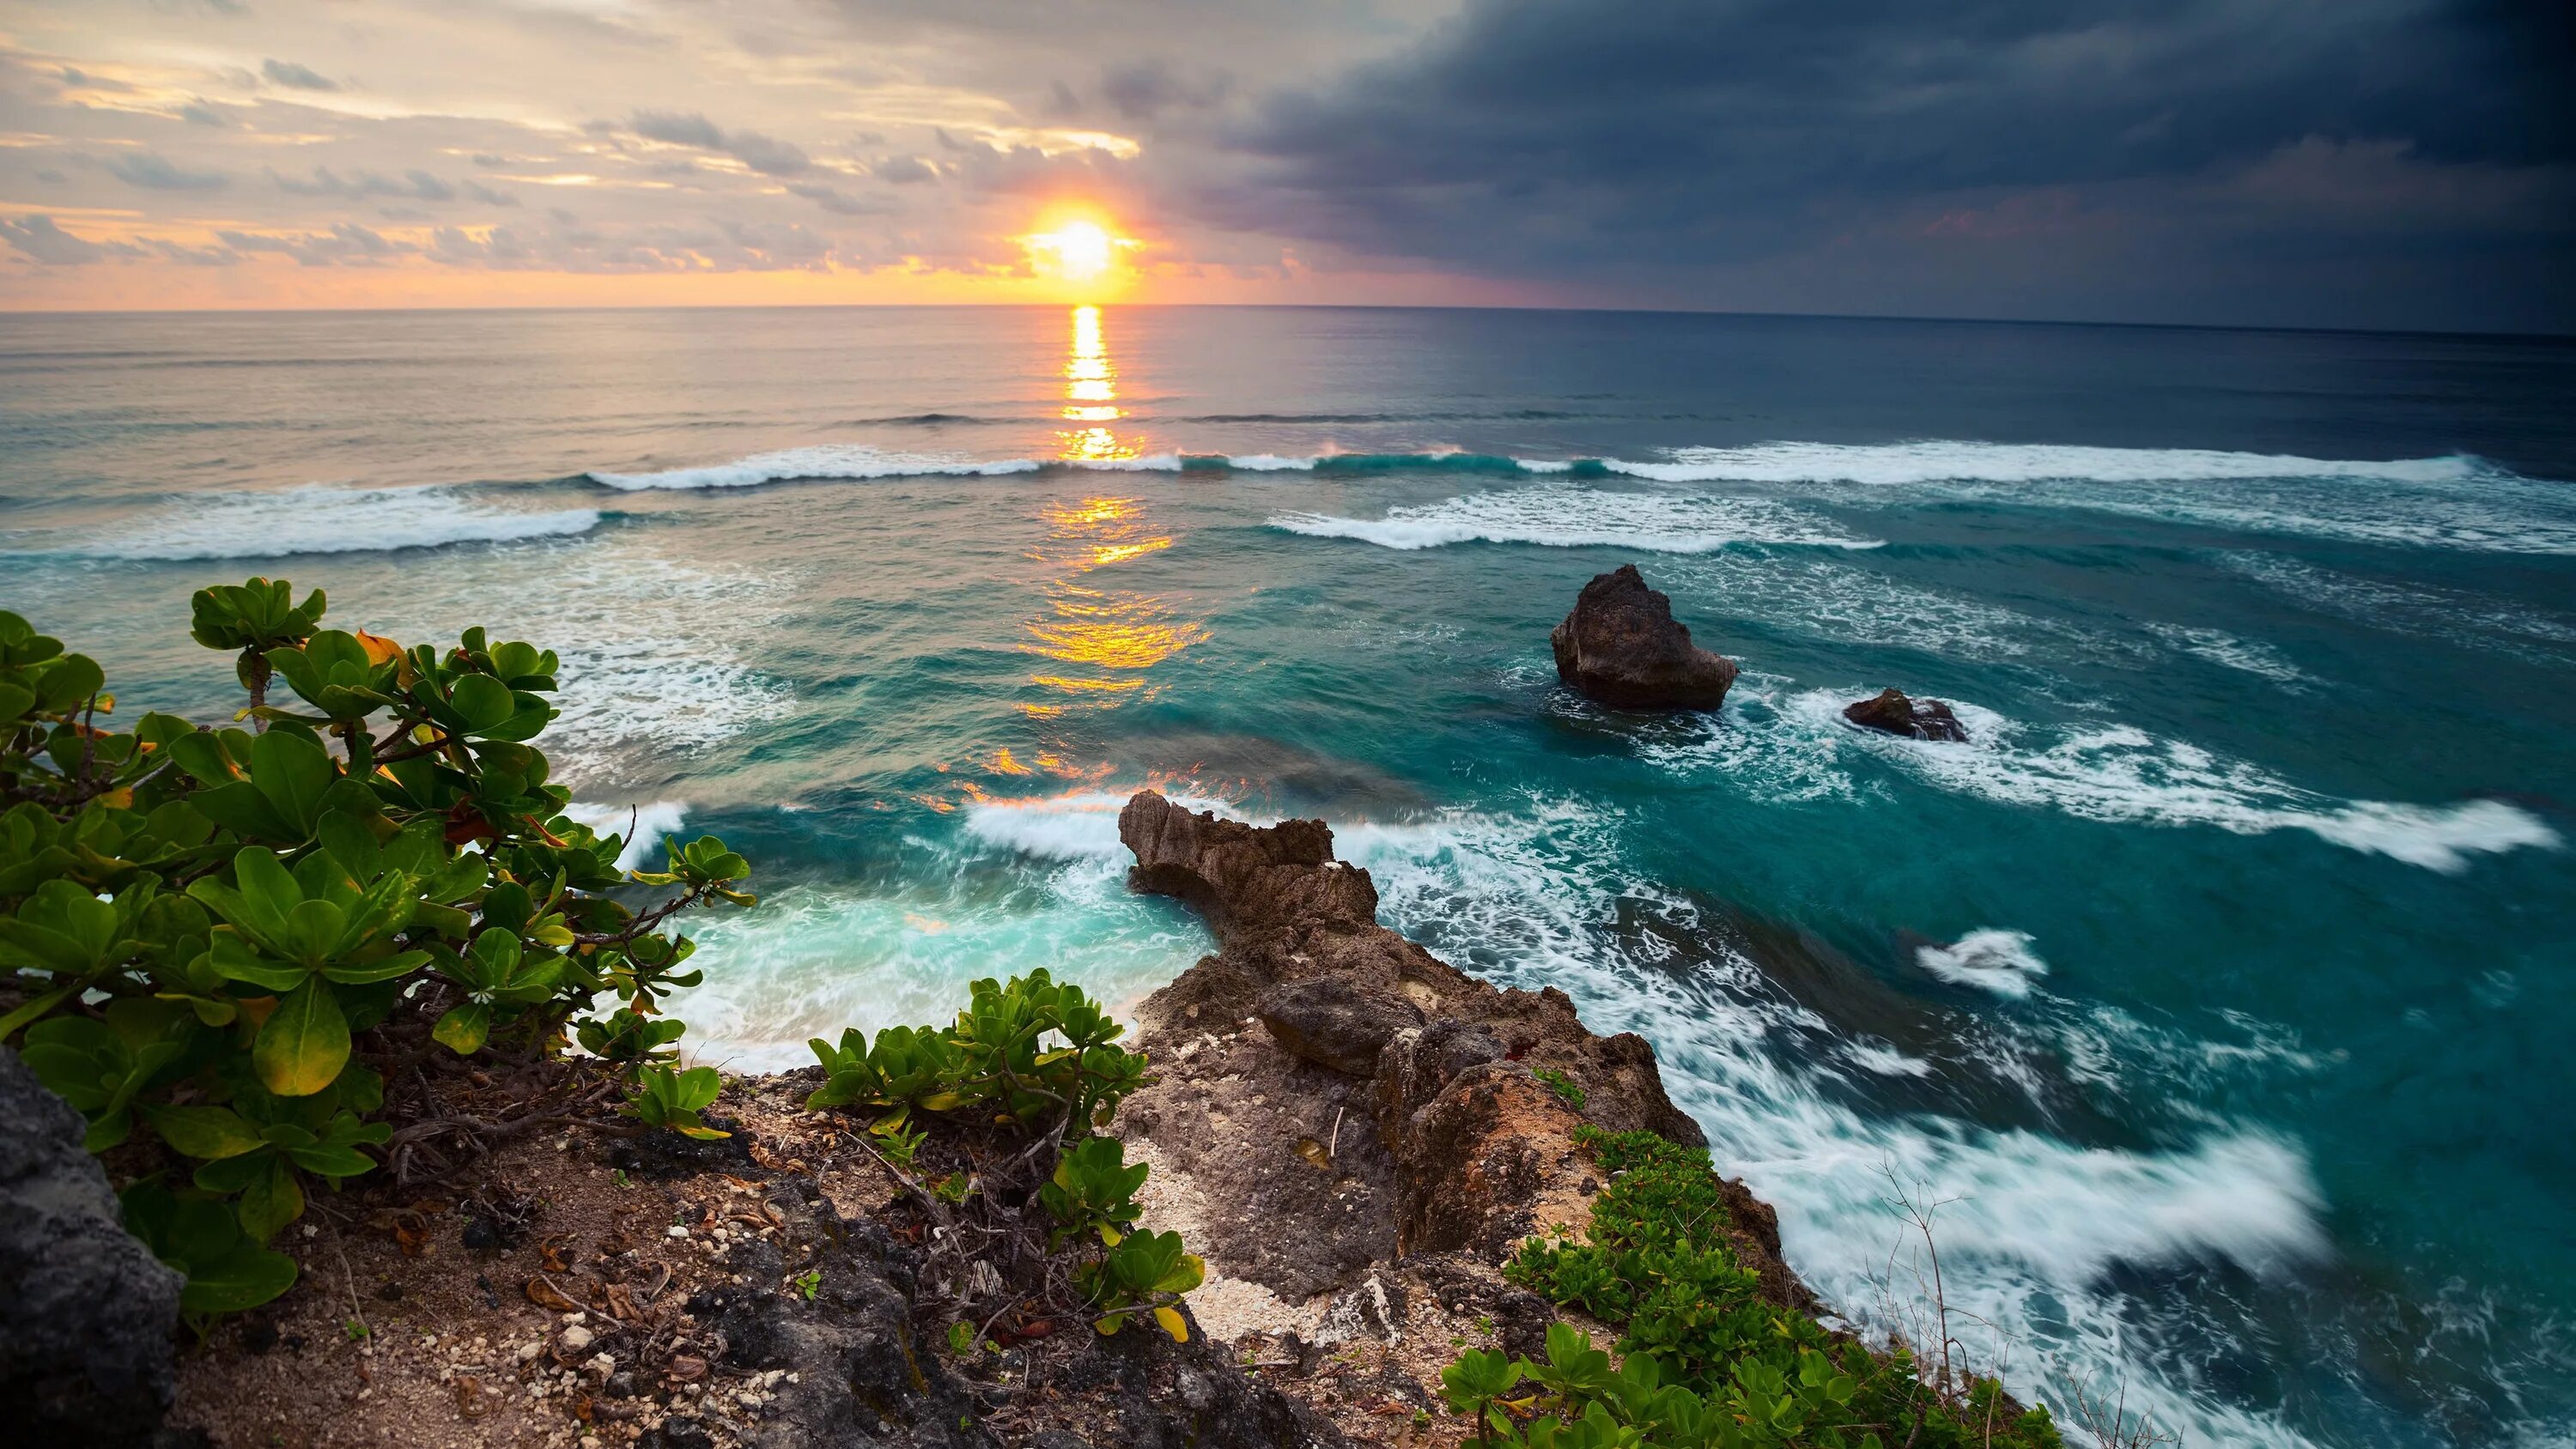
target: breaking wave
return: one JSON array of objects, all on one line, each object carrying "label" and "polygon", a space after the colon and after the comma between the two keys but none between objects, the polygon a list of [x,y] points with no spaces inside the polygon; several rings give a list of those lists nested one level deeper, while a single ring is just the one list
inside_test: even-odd
[{"label": "breaking wave", "polygon": [[2046,744],[2023,743],[2039,731],[1977,706],[1952,701],[1971,738],[1967,743],[1915,740],[1850,727],[1839,714],[1845,701],[1867,691],[1816,690],[1783,697],[1773,680],[1746,679],[1723,721],[1692,742],[1643,744],[1639,753],[1657,763],[1682,769],[1715,768],[1747,778],[1778,798],[1817,798],[1858,793],[1844,760],[1848,751],[1874,756],[1949,790],[2005,804],[2050,808],[2087,820],[2172,826],[2207,825],[2247,836],[2297,828],[2340,846],[2445,873],[2461,873],[2474,855],[2560,846],[2562,837],[2542,819],[2504,800],[2474,799],[2447,805],[2341,800],[2290,784],[2247,762],[2225,759],[2189,742],[2159,739],[2132,726],[2064,730]]},{"label": "breaking wave", "polygon": [[199,495],[175,501],[156,511],[58,550],[84,557],[146,561],[173,561],[386,551],[583,534],[596,527],[604,515],[595,508],[523,511],[494,507],[444,487],[361,489],[315,486],[270,492]]},{"label": "breaking wave", "polygon": [[1851,535],[1826,517],[1771,499],[1748,497],[1687,497],[1575,488],[1542,487],[1464,495],[1428,505],[1394,507],[1375,520],[1302,512],[1281,513],[1267,520],[1272,528],[1312,537],[1356,539],[1391,549],[1415,550],[1468,542],[1523,543],[1555,547],[1609,546],[1669,553],[1702,553],[1739,543],[1823,546],[1850,549],[1876,548],[1880,541]]},{"label": "breaking wave", "polygon": [[2049,967],[2031,948],[2033,938],[2025,932],[1997,929],[1971,931],[1949,946],[1921,946],[1916,953],[1916,962],[1931,975],[1951,983],[1972,986],[2002,997],[2019,999],[2030,995],[2037,978],[2046,974]]}]

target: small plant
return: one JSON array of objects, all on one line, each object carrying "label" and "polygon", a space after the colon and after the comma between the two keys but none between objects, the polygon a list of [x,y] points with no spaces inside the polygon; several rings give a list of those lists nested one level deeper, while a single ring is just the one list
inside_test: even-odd
[{"label": "small plant", "polygon": [[1569,1107],[1582,1111],[1587,1102],[1587,1093],[1574,1079],[1561,1069],[1549,1067],[1538,1067],[1533,1070],[1533,1076]]},{"label": "small plant", "polygon": [[1187,1253],[1178,1233],[1149,1231],[1124,1235],[1098,1259],[1075,1267],[1074,1280],[1100,1312],[1093,1325],[1102,1336],[1116,1334],[1126,1318],[1148,1313],[1177,1342],[1187,1342],[1187,1322],[1176,1307],[1181,1297],[1204,1280],[1204,1264],[1197,1256]]},{"label": "small plant", "polygon": [[972,1355],[978,1336],[973,1326],[967,1322],[959,1321],[951,1324],[947,1336],[948,1346],[953,1356],[963,1357]]},{"label": "small plant", "polygon": [[343,1326],[344,1339],[351,1342],[363,1341],[371,1337],[371,1329],[360,1319],[353,1317],[345,1320]]},{"label": "small plant", "polygon": [[720,1074],[711,1066],[678,1071],[663,1065],[643,1069],[634,1093],[620,1111],[650,1128],[669,1128],[694,1139],[711,1140],[729,1137],[731,1133],[704,1125],[699,1113],[714,1102],[722,1089]]},{"label": "small plant", "polygon": [[804,1300],[810,1302],[816,1298],[823,1275],[819,1269],[810,1269],[796,1276],[791,1280],[792,1289]]},{"label": "small plant", "polygon": [[1131,1229],[1141,1210],[1133,1198],[1150,1173],[1146,1164],[1126,1165],[1123,1144],[1115,1138],[1091,1137],[1062,1153],[1051,1181],[1039,1190],[1040,1201],[1058,1224],[1049,1237],[1050,1250],[1060,1248],[1068,1238],[1093,1233],[1105,1247],[1115,1248],[1123,1235]]},{"label": "small plant", "polygon": [[614,1185],[621,1188],[626,1188],[632,1185],[625,1170],[621,1168],[612,1169],[611,1178]]},{"label": "small plant", "polygon": [[932,1184],[932,1193],[939,1200],[952,1206],[963,1203],[974,1189],[974,1181],[970,1175],[962,1172],[948,1175]]}]

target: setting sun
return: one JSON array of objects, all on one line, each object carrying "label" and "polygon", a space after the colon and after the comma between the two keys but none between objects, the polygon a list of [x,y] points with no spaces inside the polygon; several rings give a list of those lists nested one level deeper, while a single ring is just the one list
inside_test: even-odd
[{"label": "setting sun", "polygon": [[1019,237],[1032,269],[1041,276],[1081,286],[1093,285],[1108,279],[1118,267],[1120,251],[1138,246],[1134,240],[1117,236],[1098,221],[1085,218],[1062,221],[1049,229]]}]

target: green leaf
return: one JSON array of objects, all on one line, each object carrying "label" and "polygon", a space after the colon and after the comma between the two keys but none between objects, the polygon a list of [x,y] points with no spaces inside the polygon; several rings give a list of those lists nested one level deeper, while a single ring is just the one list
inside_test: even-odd
[{"label": "green leaf", "polygon": [[291,730],[274,728],[254,738],[250,748],[251,779],[282,818],[308,834],[316,824],[324,795],[338,776],[336,767],[319,741]]},{"label": "green leaf", "polygon": [[264,1242],[304,1212],[304,1194],[294,1169],[283,1159],[273,1157],[268,1160],[267,1169],[252,1180],[236,1203],[237,1217],[245,1233],[256,1242]]},{"label": "green leaf", "polygon": [[310,981],[283,997],[259,1032],[253,1048],[253,1063],[263,1083],[278,1097],[310,1096],[330,1086],[348,1061],[352,1043],[347,1021],[329,983]]},{"label": "green leaf", "polygon": [[160,1107],[147,1105],[141,1109],[146,1120],[170,1147],[186,1156],[207,1160],[219,1160],[251,1152],[267,1144],[260,1131],[229,1107],[206,1105]]},{"label": "green leaf", "polygon": [[491,1007],[478,1003],[470,1003],[449,1009],[433,1027],[432,1038],[460,1055],[471,1055],[480,1049],[488,1038],[492,1017]]}]

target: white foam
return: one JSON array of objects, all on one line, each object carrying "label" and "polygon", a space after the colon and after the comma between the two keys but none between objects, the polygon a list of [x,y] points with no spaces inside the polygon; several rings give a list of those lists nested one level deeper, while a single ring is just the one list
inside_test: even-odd
[{"label": "white foam", "polygon": [[[1133,792],[1080,792],[1064,795],[1025,799],[985,799],[966,807],[963,830],[973,840],[1042,860],[1063,861],[1126,861],[1129,852],[1118,836],[1117,818]],[[1242,818],[1227,802],[1167,791],[1167,797],[1193,811],[1213,811],[1228,818]]]},{"label": "white foam", "polygon": [[2147,631],[2178,650],[2229,668],[2290,684],[2304,683],[2309,677],[2272,646],[2249,640],[2212,628],[2149,622]]},{"label": "white foam", "polygon": [[469,542],[499,542],[586,533],[600,523],[600,512],[585,508],[525,512],[499,508],[441,487],[364,489],[312,486],[271,492],[196,495],[168,504],[164,509],[70,546],[70,551],[91,557],[142,560],[254,558],[429,548]]},{"label": "white foam", "polygon": [[1949,946],[1924,946],[1917,949],[1916,960],[1926,971],[1944,981],[1972,986],[1999,996],[2017,999],[2029,996],[2038,978],[2048,973],[2047,964],[2031,949],[2033,938],[2024,932],[1991,928],[1971,931]]},{"label": "white foam", "polygon": [[[638,542],[616,537],[548,545],[541,562],[422,572],[413,591],[389,600],[368,626],[408,642],[455,637],[464,627],[485,625],[495,639],[525,639],[555,649],[562,660],[552,701],[561,713],[536,742],[553,763],[557,777],[587,788],[621,787],[639,792],[665,788],[687,757],[793,715],[796,700],[789,686],[749,661],[786,605],[787,581],[753,569],[703,569],[660,557]],[[548,580],[545,589],[521,587],[531,568]]]},{"label": "white foam", "polygon": [[1898,646],[1949,656],[2017,659],[2041,644],[2053,655],[2075,650],[2113,660],[2129,652],[2119,640],[2095,630],[1916,585],[1838,558],[1808,554],[1677,561],[1657,573],[1654,581],[1677,601],[1706,600],[1709,605],[1780,628],[1851,643]]},{"label": "white foam", "polygon": [[1795,692],[1785,679],[1748,672],[1740,676],[1720,719],[1676,723],[1663,734],[1639,737],[1633,747],[1641,760],[1682,773],[1713,770],[1733,777],[1772,799],[1791,801],[1858,797],[1866,787],[1851,765],[1854,758],[1877,758],[1944,789],[2014,805],[2053,809],[2085,819],[2170,826],[2212,826],[2245,836],[2299,829],[2341,846],[2446,873],[2464,871],[2474,855],[2562,845],[2559,833],[2538,817],[2507,802],[2479,799],[2444,805],[2345,800],[2299,787],[2245,762],[2228,760],[2187,742],[2162,740],[2131,726],[2040,731],[1973,704],[1949,700],[1971,738],[1968,743],[1908,739],[1849,725],[1841,711],[1875,687]]},{"label": "white foam", "polygon": [[1905,1054],[1888,1045],[1872,1042],[1854,1042],[1843,1045],[1843,1053],[1857,1065],[1877,1075],[1902,1078],[1924,1078],[1934,1074],[1935,1069],[1932,1063]]},{"label": "white foam", "polygon": [[630,474],[594,470],[587,475],[594,483],[623,490],[697,489],[751,486],[798,479],[870,480],[930,476],[993,476],[1036,471],[1041,465],[1031,458],[979,461],[952,456],[897,452],[859,444],[826,444],[769,452],[727,463]]},{"label": "white foam", "polygon": [[679,831],[688,810],[683,802],[666,801],[632,804],[601,805],[576,801],[564,808],[564,815],[602,835],[623,835],[625,843],[615,863],[619,870],[639,870],[661,857],[663,841]]},{"label": "white foam", "polygon": [[2014,742],[2030,731],[1982,707],[1953,702],[1972,743],[1923,741],[1849,728],[1839,717],[1848,692],[1817,691],[1797,696],[1787,707],[1811,735],[1830,730],[1947,788],[2006,803],[2054,808],[2085,819],[2167,825],[2209,825],[2244,835],[2299,828],[2339,845],[2447,873],[2466,870],[2471,854],[2560,845],[2556,831],[2531,813],[2501,801],[2474,800],[2443,806],[2372,801],[2343,802],[2287,783],[2247,763],[2225,760],[2187,742],[2159,740],[2131,726],[2071,730],[2036,750]]},{"label": "white foam", "polygon": [[1475,541],[1566,547],[1607,546],[1671,553],[1704,553],[1735,544],[1813,545],[1850,549],[1877,548],[1879,541],[1852,536],[1829,519],[1775,500],[1749,497],[1693,497],[1573,487],[1543,486],[1469,494],[1430,504],[1393,507],[1376,520],[1304,512],[1283,513],[1268,519],[1269,526],[1305,536],[1355,539],[1396,550],[1415,550]]},{"label": "white foam", "polygon": [[1609,470],[1667,482],[1847,483],[1890,485],[1954,482],[2016,483],[2046,481],[2142,482],[2322,478],[2428,483],[2457,482],[2482,475],[2482,464],[2466,456],[2376,461],[2334,460],[2196,449],[2144,449],[1946,440],[1926,440],[1880,445],[1777,442],[1738,448],[1685,447],[1669,450],[1666,462],[1602,460]]}]

